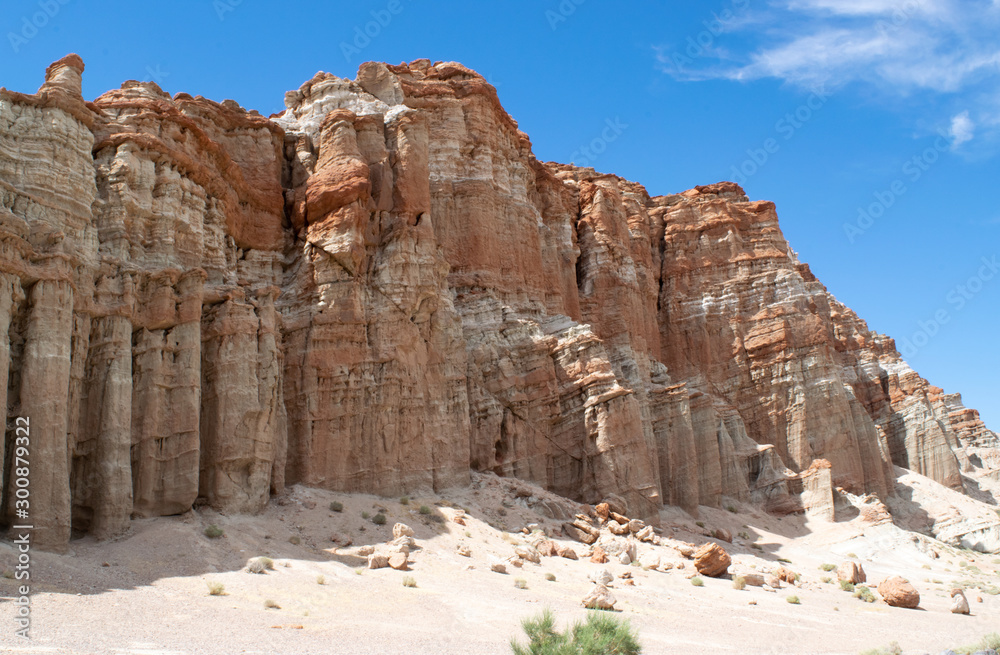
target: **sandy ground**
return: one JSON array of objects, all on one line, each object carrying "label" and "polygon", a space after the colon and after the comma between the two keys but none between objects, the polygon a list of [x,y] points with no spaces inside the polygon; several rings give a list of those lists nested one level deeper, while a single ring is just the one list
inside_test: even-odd
[{"label": "sandy ground", "polygon": [[[295,488],[258,516],[222,516],[206,508],[180,517],[133,521],[133,534],[112,543],[74,540],[70,555],[33,554],[32,642],[14,637],[14,581],[0,577],[0,652],[97,654],[294,653],[380,654],[509,653],[509,639],[521,636],[520,621],[550,607],[562,625],[586,617],[579,600],[592,588],[587,576],[605,567],[617,577],[612,587],[620,614],[637,629],[646,654],[855,653],[897,641],[906,653],[932,653],[972,642],[1000,628],[1000,596],[986,593],[1000,584],[1000,558],[956,549],[890,525],[866,526],[858,521],[810,524],[802,517],[775,518],[738,503],[733,512],[702,507],[699,526],[684,512],[665,508],[662,514],[663,537],[700,544],[715,527],[740,535],[724,546],[734,557],[733,569],[765,571],[783,564],[802,575],[798,585],[770,592],[760,588],[734,589],[730,580],[705,578],[703,588],[690,584],[691,564],[666,572],[612,563],[602,565],[554,557],[500,574],[489,571],[489,556],[506,557],[528,537],[518,530],[533,523],[583,554],[587,547],[560,536],[559,523],[529,510],[515,492],[526,489],[539,497],[551,496],[529,485],[483,476],[470,488],[445,496],[416,496],[405,506],[399,500]],[[921,592],[921,610],[908,610],[861,602],[845,591],[819,566],[852,558],[862,563],[872,584],[893,573],[907,577]],[[413,527],[419,548],[411,554],[411,572],[366,569],[357,547],[386,542],[397,520]],[[961,581],[983,588],[967,591],[973,616],[951,615],[947,591]],[[276,567],[265,576],[246,573],[246,560],[259,554],[273,557]],[[665,561],[685,562],[675,548],[642,544],[638,552],[657,551]],[[11,569],[14,556],[9,544],[1,544],[0,569]],[[383,527],[361,517],[382,508],[389,518]],[[211,523],[224,528],[225,536],[209,540],[202,532]],[[468,510],[465,526],[452,522],[456,506]],[[208,582],[223,583],[225,595],[209,596]],[[472,549],[471,559],[455,553],[461,543]],[[628,571],[636,583],[629,587],[617,576]],[[354,540],[350,547],[336,546],[332,537]],[[332,500],[343,502],[342,513],[328,509]],[[421,503],[434,509],[430,516],[418,513]],[[418,586],[404,587],[403,576],[411,576]],[[799,596],[801,605],[788,604],[789,595]],[[526,590],[515,587],[518,577],[527,582]],[[281,609],[265,608],[270,600]]]}]

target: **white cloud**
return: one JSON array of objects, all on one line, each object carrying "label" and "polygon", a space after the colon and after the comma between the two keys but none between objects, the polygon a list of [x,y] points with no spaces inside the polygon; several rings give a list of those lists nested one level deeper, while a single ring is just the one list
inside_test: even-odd
[{"label": "white cloud", "polygon": [[952,140],[952,150],[963,144],[973,139],[975,128],[974,122],[970,119],[968,110],[952,117],[949,130],[949,134]]}]

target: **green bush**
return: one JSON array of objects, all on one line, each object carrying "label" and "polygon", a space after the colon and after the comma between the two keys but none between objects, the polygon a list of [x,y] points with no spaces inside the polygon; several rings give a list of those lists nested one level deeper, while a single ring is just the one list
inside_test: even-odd
[{"label": "green bush", "polygon": [[380,525],[385,525],[387,520],[385,515],[381,513],[378,513],[371,519],[373,524]]},{"label": "green bush", "polygon": [[786,601],[790,604],[796,604],[796,605],[800,604],[800,600],[797,596],[793,595],[791,596],[786,597]]},{"label": "green bush", "polygon": [[741,590],[745,589],[746,585],[745,577],[740,576],[735,576],[732,581],[732,585],[734,589]]},{"label": "green bush", "polygon": [[338,512],[338,513],[343,511],[343,504],[338,501],[334,501],[329,504],[329,509],[334,512]]},{"label": "green bush", "polygon": [[868,603],[872,603],[876,602],[877,598],[868,587],[863,586],[857,587],[854,593],[854,597],[864,601]]},{"label": "green bush", "polygon": [[366,511],[362,511],[361,515],[363,519],[365,519],[366,520],[370,518],[370,514]]},{"label": "green bush", "polygon": [[836,569],[837,567],[836,565],[829,563],[825,563],[819,566],[819,568],[825,572],[830,572]]},{"label": "green bush", "polygon": [[855,592],[855,585],[849,581],[845,580],[840,580],[840,587],[842,591],[851,592]]},{"label": "green bush", "polygon": [[516,578],[514,581],[514,586],[519,589],[527,589],[528,585],[526,579],[522,578]]},{"label": "green bush", "polygon": [[224,595],[224,584],[217,582],[207,582],[209,594],[213,596],[217,596]]},{"label": "green bush", "polygon": [[691,583],[693,586],[700,587],[704,586],[704,583],[701,577],[696,576],[691,578]]},{"label": "green bush", "polygon": [[224,535],[224,531],[215,524],[212,524],[205,528],[204,532],[205,536],[211,539],[215,539]]},{"label": "green bush", "polygon": [[599,611],[590,612],[585,622],[577,623],[565,632],[556,631],[554,618],[550,610],[545,610],[540,617],[525,619],[521,624],[530,642],[524,647],[512,638],[511,648],[514,655],[639,655],[642,651],[637,638],[628,622],[621,622],[615,617]]},{"label": "green bush", "polygon": [[549,572],[545,574],[545,579],[548,581],[552,582],[556,581],[556,577],[553,573]]},{"label": "green bush", "polygon": [[409,497],[408,496],[404,496],[399,499],[400,504],[404,505],[408,505],[410,501]]},{"label": "green bush", "polygon": [[738,511],[736,507],[732,505],[729,505],[726,507],[727,511],[728,511],[735,514],[739,512]]},{"label": "green bush", "polygon": [[419,513],[422,515],[429,515],[433,512],[432,511],[430,507],[426,505],[421,505],[419,508]]},{"label": "green bush", "polygon": [[699,528],[703,528],[705,527],[705,523],[702,521],[696,521],[696,523],[695,523]]}]

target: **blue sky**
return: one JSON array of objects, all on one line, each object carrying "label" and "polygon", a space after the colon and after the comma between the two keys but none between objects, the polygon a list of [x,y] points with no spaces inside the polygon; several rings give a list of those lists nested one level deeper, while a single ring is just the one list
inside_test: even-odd
[{"label": "blue sky", "polygon": [[[0,21],[0,85],[19,91],[35,91],[48,63],[72,51],[85,60],[84,93],[90,99],[128,79],[155,80],[166,90],[235,101],[268,115],[283,108],[282,96],[320,70],[351,78],[362,61],[456,60],[478,70],[495,85],[506,108],[531,137],[539,159],[585,163],[645,184],[654,195],[728,179],[740,182],[752,198],[775,200],[786,237],[833,294],[879,330],[913,345],[903,354],[932,383],[963,394],[993,428],[1000,428],[997,325],[1000,314],[1000,272],[993,276],[994,258],[1000,255],[1000,157],[1000,0],[722,0],[614,4],[588,0],[544,0],[477,3],[396,1],[264,3],[247,0],[203,0],[166,3],[104,2],[100,12],[81,0],[9,1]],[[615,138],[585,153],[611,120]]]}]

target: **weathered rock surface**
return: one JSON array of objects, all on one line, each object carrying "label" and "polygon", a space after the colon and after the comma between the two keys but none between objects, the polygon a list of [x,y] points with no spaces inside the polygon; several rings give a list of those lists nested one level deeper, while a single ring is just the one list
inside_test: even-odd
[{"label": "weathered rock surface", "polygon": [[970,608],[966,597],[963,590],[960,588],[956,588],[951,591],[951,605],[950,609],[951,613],[969,615],[970,613]]},{"label": "weathered rock surface", "polygon": [[[890,338],[876,334],[828,293],[783,240],[773,203],[750,202],[735,183],[718,184],[653,198],[640,185],[590,169],[540,162],[484,78],[456,63],[363,64],[354,82],[321,72],[285,98],[286,111],[269,119],[235,104],[164,93],[155,83],[129,82],[89,103],[80,95],[84,62],[72,54],[52,65],[36,95],[0,90],[0,396],[9,417],[30,417],[32,438],[35,545],[64,549],[73,531],[107,539],[126,531],[130,517],[181,514],[200,501],[223,511],[256,511],[289,483],[393,495],[469,484],[470,469],[528,480],[575,501],[598,504],[602,522],[617,513],[623,535],[631,517],[653,525],[663,502],[697,513],[700,504],[719,506],[722,496],[831,519],[833,488],[892,497],[898,465],[960,492],[1000,470],[998,439],[960,399],[928,384],[903,362]],[[0,467],[4,520],[13,512],[9,432]],[[963,527],[984,549],[994,543],[991,523]],[[592,529],[575,525],[576,538],[592,539]]]},{"label": "weathered rock surface", "polygon": [[885,602],[891,606],[905,608],[914,609],[919,606],[920,596],[916,588],[906,580],[898,576],[892,576],[881,581],[877,588],[878,592]]},{"label": "weathered rock surface", "polygon": [[712,541],[704,544],[698,548],[694,555],[694,564],[698,573],[712,577],[719,577],[726,573],[731,562],[731,558],[727,552],[720,546]]},{"label": "weathered rock surface", "polygon": [[839,581],[845,581],[854,584],[859,584],[867,581],[867,576],[861,564],[851,561],[840,563],[836,570],[836,574]]}]

